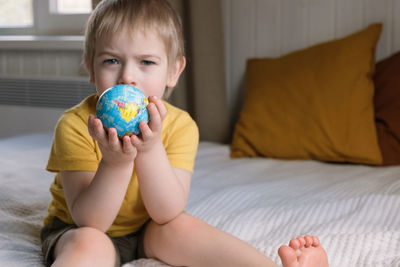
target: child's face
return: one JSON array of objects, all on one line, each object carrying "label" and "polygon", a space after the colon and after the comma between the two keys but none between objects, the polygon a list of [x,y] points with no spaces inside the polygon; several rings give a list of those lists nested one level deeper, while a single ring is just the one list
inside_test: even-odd
[{"label": "child's face", "polygon": [[149,31],[145,33],[141,31],[131,34],[125,29],[115,34],[104,36],[97,41],[95,47],[95,52],[92,69],[91,82],[95,83],[98,96],[100,95],[107,89],[117,84],[127,84],[135,86],[139,89],[147,96],[155,96],[162,98],[166,87],[174,87],[184,66],[184,59],[181,68],[176,63],[172,70],[169,70],[168,58],[164,43],[156,33],[155,31]]}]

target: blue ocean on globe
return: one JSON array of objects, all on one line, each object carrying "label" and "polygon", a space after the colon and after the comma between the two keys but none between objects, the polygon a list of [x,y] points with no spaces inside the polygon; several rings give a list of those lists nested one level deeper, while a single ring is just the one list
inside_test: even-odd
[{"label": "blue ocean on globe", "polygon": [[116,128],[119,138],[125,135],[140,134],[139,123],[140,121],[144,121],[148,122],[148,112],[146,108],[148,104],[148,100],[144,94],[138,89],[129,85],[116,85],[106,90],[100,97],[96,106],[96,115],[102,122],[105,128]]}]

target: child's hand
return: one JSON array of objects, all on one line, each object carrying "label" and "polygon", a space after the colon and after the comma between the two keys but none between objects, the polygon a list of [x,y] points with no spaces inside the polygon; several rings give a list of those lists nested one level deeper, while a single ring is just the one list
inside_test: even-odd
[{"label": "child's hand", "polygon": [[167,110],[164,104],[159,98],[155,96],[151,96],[149,99],[149,104],[147,107],[150,116],[148,124],[144,121],[140,121],[139,126],[142,133],[138,136],[132,136],[132,142],[139,152],[147,151],[151,149],[153,145],[157,143],[157,141],[161,141],[162,122],[165,117],[167,113]]},{"label": "child's hand", "polygon": [[108,135],[106,132],[100,119],[90,114],[88,122],[88,127],[90,135],[97,141],[103,157],[103,161],[112,166],[117,167],[122,167],[128,164],[132,164],[137,154],[137,150],[132,141],[132,137],[124,136],[121,141],[118,137],[116,129],[112,128],[108,129]]}]

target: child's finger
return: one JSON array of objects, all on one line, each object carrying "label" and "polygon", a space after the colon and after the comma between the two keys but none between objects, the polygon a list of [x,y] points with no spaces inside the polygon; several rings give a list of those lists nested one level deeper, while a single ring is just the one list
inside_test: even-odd
[{"label": "child's finger", "polygon": [[151,98],[153,103],[155,104],[160,115],[162,121],[164,119],[167,113],[167,111],[166,107],[162,101],[161,99],[160,99],[156,96],[152,96]]},{"label": "child's finger", "polygon": [[112,151],[117,151],[119,150],[121,145],[118,137],[117,132],[115,128],[109,128],[108,131],[108,142],[109,146]]},{"label": "child's finger", "polygon": [[89,116],[88,125],[89,133],[94,139],[100,143],[102,143],[106,142],[107,138],[107,136],[102,124],[100,120],[96,118],[92,115]]},{"label": "child's finger", "polygon": [[157,131],[161,128],[160,126],[162,122],[160,114],[155,104],[154,103],[150,103],[147,108],[149,112],[150,116],[149,122],[149,126],[153,131]]},{"label": "child's finger", "polygon": [[134,135],[133,134],[130,138],[131,143],[136,149],[139,145],[140,147],[141,142],[140,138],[138,136]]},{"label": "child's finger", "polygon": [[94,139],[94,134],[96,125],[95,125],[94,121],[94,117],[93,115],[89,115],[88,122],[88,127],[89,133]]},{"label": "child's finger", "polygon": [[129,136],[124,136],[122,139],[123,147],[122,145],[123,152],[128,154],[133,152],[134,150],[134,148],[131,142],[131,140]]},{"label": "child's finger", "polygon": [[143,141],[144,140],[146,140],[151,139],[153,135],[153,131],[152,130],[149,126],[145,121],[140,121],[139,126],[141,133]]}]

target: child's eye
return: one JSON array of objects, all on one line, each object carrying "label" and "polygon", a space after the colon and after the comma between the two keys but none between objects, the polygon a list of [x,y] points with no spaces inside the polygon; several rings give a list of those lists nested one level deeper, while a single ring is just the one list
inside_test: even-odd
[{"label": "child's eye", "polygon": [[103,63],[110,64],[110,65],[117,64],[118,64],[118,60],[116,59],[107,59],[103,61]]},{"label": "child's eye", "polygon": [[155,64],[155,62],[147,60],[142,60],[141,63],[142,65],[146,65],[146,66]]}]

